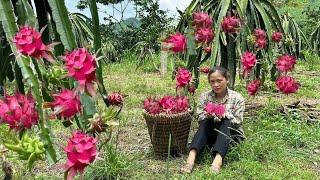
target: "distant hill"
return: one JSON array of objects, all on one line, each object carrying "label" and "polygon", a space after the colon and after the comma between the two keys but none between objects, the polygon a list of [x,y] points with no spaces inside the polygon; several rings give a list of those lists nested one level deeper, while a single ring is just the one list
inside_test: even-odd
[{"label": "distant hill", "polygon": [[136,19],[138,18],[130,17],[132,18],[128,18],[124,20],[118,24],[115,25],[115,31],[120,31],[122,29],[127,29],[131,27],[136,27],[136,28],[140,26],[141,24],[140,20]]}]

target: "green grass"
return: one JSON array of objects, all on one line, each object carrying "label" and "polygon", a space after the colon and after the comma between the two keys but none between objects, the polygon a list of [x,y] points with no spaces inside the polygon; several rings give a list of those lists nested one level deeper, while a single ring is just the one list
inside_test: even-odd
[{"label": "green grass", "polygon": [[[179,173],[179,167],[185,163],[186,156],[164,160],[159,160],[154,157],[146,125],[142,115],[142,101],[150,96],[162,96],[167,94],[175,95],[175,81],[172,81],[170,72],[164,76],[160,75],[153,66],[159,64],[158,57],[153,62],[149,61],[137,70],[135,62],[136,58],[128,55],[126,62],[106,65],[104,69],[105,81],[109,92],[119,91],[126,95],[124,107],[121,116],[121,122],[119,128],[119,136],[117,149],[112,145],[107,145],[98,157],[102,158],[87,168],[85,179],[93,179],[99,176],[108,179],[116,178],[123,179],[164,179],[169,175],[170,179],[285,179],[316,179],[320,174],[319,165],[315,167],[314,162],[320,164],[320,156],[313,151],[319,149],[320,133],[320,123],[308,124],[302,115],[294,111],[290,112],[289,117],[279,113],[278,108],[283,104],[299,100],[311,100],[318,103],[320,84],[320,78],[316,76],[310,76],[305,62],[299,62],[294,76],[298,79],[302,86],[297,94],[288,96],[271,93],[262,92],[255,98],[247,97],[243,84],[237,84],[235,89],[244,95],[249,103],[261,103],[265,105],[254,116],[246,118],[244,124],[247,140],[230,150],[226,158],[225,164],[220,174],[216,175],[211,173],[210,169],[211,159],[209,153],[204,153],[198,162],[192,174],[188,175]],[[16,160],[10,159],[13,165],[16,179],[60,179],[64,176],[59,169],[40,161],[32,172],[28,172],[24,164]],[[57,136],[53,139],[61,146],[65,145],[65,139],[70,135],[70,131],[63,128],[59,122],[55,122],[51,129]],[[195,96],[196,100],[201,93],[209,89],[205,74],[200,76],[200,84]],[[190,142],[197,128],[197,122],[193,121],[189,140]],[[5,138],[5,127],[0,125],[0,137]],[[311,72],[320,74],[320,70],[317,68]],[[61,157],[59,163],[64,163],[64,155]],[[169,72],[172,67],[169,62]],[[0,179],[4,176],[0,172]],[[62,152],[61,147],[58,152]]]},{"label": "green grass", "polygon": [[[169,162],[155,159],[152,153],[152,149],[149,143],[149,139],[145,123],[141,115],[142,111],[142,101],[149,96],[161,96],[167,94],[174,94],[174,88],[175,82],[171,80],[170,74],[164,77],[153,71],[142,69],[134,70],[135,65],[130,63],[107,66],[107,71],[111,73],[106,76],[109,87],[115,91],[121,91],[128,95],[123,115],[122,132],[120,135],[125,137],[125,142],[122,142],[120,148],[127,152],[127,156],[139,157],[135,160],[135,166],[127,171],[127,177],[134,179],[164,179],[168,172],[173,179],[200,179],[214,177],[218,179],[278,179],[295,177],[295,179],[315,179],[319,174],[312,162],[319,162],[319,157],[312,151],[317,148],[320,137],[319,124],[307,124],[304,120],[293,114],[287,118],[275,110],[282,104],[294,101],[301,98],[318,98],[318,93],[313,90],[319,87],[319,77],[310,78],[307,74],[297,73],[298,79],[302,86],[299,92],[295,95],[275,97],[270,92],[270,99],[263,97],[267,102],[266,107],[258,111],[258,117],[247,118],[244,125],[246,130],[247,140],[231,150],[226,159],[226,163],[221,174],[215,175],[210,172],[209,166],[211,162],[210,158],[207,153],[191,175],[182,175],[178,172],[179,168],[184,162],[186,157],[171,159]],[[206,76],[202,74],[199,88],[195,96],[198,97],[200,93],[209,89],[206,83]],[[246,97],[245,90],[243,85],[237,84],[236,89]],[[191,140],[194,132],[197,128],[197,123],[194,121],[189,141]],[[304,70],[306,63],[299,63],[297,69]],[[250,98],[250,101],[254,102],[260,100]],[[126,74],[125,76],[123,67],[125,67]],[[117,80],[111,78],[117,76]],[[148,147],[140,147],[147,144]],[[167,171],[167,165],[169,165],[169,171]]]},{"label": "green grass", "polygon": [[[319,87],[320,81],[320,77],[319,79],[320,73],[320,59],[318,56],[314,56],[308,55],[306,61],[299,61],[298,64],[297,72],[294,74],[297,78],[300,83],[301,83],[301,87],[297,95],[300,97],[312,98],[319,99],[320,97],[320,93],[318,93],[320,90],[320,85]],[[311,64],[313,65],[311,67],[310,63]]]}]

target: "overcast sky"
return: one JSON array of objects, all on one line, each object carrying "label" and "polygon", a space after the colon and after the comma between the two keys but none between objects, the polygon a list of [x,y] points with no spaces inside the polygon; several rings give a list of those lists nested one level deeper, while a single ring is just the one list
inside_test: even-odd
[{"label": "overcast sky", "polygon": [[[160,5],[160,9],[167,10],[169,11],[170,16],[178,16],[176,9],[177,8],[182,11],[185,10],[185,9],[191,1],[192,0],[159,0]],[[67,7],[70,12],[80,12],[88,16],[90,16],[90,12],[89,9],[87,9],[83,11],[78,10],[75,6],[76,6],[77,1],[73,0],[65,0]],[[112,6],[104,6],[100,4],[98,4],[99,11],[100,21],[103,22],[103,19],[102,18],[106,16],[106,14],[102,12],[107,12],[108,14],[112,14]],[[135,16],[135,12],[132,5],[129,5],[126,10],[124,15],[125,17],[124,18],[134,17]],[[120,13],[116,13],[115,11],[115,15],[118,19],[120,17]],[[121,6],[119,5],[116,6],[117,9],[121,9]],[[123,6],[125,6],[125,3],[123,3]]]}]

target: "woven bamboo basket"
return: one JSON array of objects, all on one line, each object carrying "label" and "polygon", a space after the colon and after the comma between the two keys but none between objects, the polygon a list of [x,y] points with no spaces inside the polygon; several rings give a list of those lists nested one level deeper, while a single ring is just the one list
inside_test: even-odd
[{"label": "woven bamboo basket", "polygon": [[171,133],[171,138],[170,155],[175,156],[186,153],[187,149],[187,143],[189,135],[191,122],[192,121],[192,117],[189,112],[182,113],[178,114],[168,115],[166,114],[152,115],[144,111],[143,115],[147,125],[150,138],[153,148],[154,152],[157,157],[167,157],[168,153],[169,138]]}]

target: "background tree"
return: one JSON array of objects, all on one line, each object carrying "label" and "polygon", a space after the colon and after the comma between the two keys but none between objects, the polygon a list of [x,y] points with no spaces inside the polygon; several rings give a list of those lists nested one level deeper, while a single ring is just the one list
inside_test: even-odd
[{"label": "background tree", "polygon": [[[169,30],[173,28],[172,23],[173,18],[172,18],[167,15],[167,11],[161,10],[159,6],[159,2],[156,0],[145,1],[143,0],[136,0],[132,1],[118,1],[112,4],[121,3],[126,4],[123,6],[127,6],[127,3],[131,3],[135,8],[136,13],[135,17],[131,17],[126,19],[123,18],[123,9],[117,11],[121,14],[119,20],[112,14],[106,14],[106,17],[104,17],[106,24],[101,24],[101,30],[103,35],[103,39],[102,41],[106,48],[107,48],[106,53],[114,52],[111,57],[110,61],[116,61],[122,55],[124,51],[129,50],[136,50],[140,54],[144,54],[154,52],[158,52],[160,49],[160,37],[162,33]],[[110,5],[111,3],[105,3]]]}]

